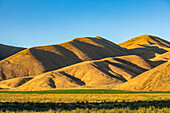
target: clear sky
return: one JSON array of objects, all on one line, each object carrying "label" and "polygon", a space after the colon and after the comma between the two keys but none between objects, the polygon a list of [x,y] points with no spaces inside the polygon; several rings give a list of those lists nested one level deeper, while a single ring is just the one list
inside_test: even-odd
[{"label": "clear sky", "polygon": [[5,44],[16,46],[25,47],[30,47],[34,46],[56,44],[68,41],[72,39],[77,37],[94,36],[100,36],[118,44],[127,40],[134,37],[144,34],[148,34],[158,36],[166,40],[170,41],[170,0],[0,0],[0,43]]}]

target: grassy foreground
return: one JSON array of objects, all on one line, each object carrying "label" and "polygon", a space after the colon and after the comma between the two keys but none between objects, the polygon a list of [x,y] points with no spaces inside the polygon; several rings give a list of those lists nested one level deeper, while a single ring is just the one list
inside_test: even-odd
[{"label": "grassy foreground", "polygon": [[[47,111],[34,111],[36,110],[32,111],[28,110],[20,111],[21,110],[16,111],[12,111],[14,113],[33,113],[37,112],[50,113],[169,113],[170,111],[170,109],[166,107],[162,108],[155,108],[154,106],[150,106],[148,107],[141,107],[137,109],[132,109],[128,107],[124,108],[114,108],[110,109],[106,108],[99,109],[101,108],[96,108],[88,109],[90,108],[81,109],[83,108],[78,108],[71,110],[64,110],[58,109],[60,110],[55,110],[51,109]],[[11,110],[1,110],[0,113],[4,113],[4,112],[8,113],[12,113],[11,112]]]},{"label": "grassy foreground", "polygon": [[170,93],[168,92],[134,92],[126,91],[104,90],[97,89],[93,90],[86,90],[80,89],[82,90],[64,90],[42,91],[33,91],[35,92],[28,91],[30,92],[24,91],[0,91],[0,108],[1,112],[36,112],[50,112],[52,113],[57,112],[70,113],[68,112],[78,113],[82,112],[83,113],[87,113],[91,112],[98,113],[108,113],[106,112],[115,113],[119,112],[121,113],[126,111],[129,112],[140,112],[138,113],[147,112],[165,112],[165,113],[170,111]]}]

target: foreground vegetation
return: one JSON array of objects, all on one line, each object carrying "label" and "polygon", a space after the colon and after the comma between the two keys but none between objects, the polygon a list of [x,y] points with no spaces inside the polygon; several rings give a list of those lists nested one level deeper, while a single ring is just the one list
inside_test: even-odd
[{"label": "foreground vegetation", "polygon": [[17,94],[4,93],[0,94],[0,102],[18,102],[23,103],[27,102],[42,103],[52,102],[53,103],[69,103],[84,102],[88,101],[89,102],[104,102],[102,101],[109,102],[128,102],[143,101],[166,100],[170,100],[170,94]]},{"label": "foreground vegetation", "polygon": [[74,112],[78,113],[87,112],[87,113],[92,112],[96,112],[105,113],[106,111],[109,112],[113,112],[124,111],[131,112],[135,111],[140,112],[150,111],[159,112],[163,111],[168,113],[170,111],[169,107],[170,103],[170,101],[138,101],[136,102],[110,102],[92,103],[86,102],[68,103],[35,103],[31,102],[23,103],[14,102],[8,103],[9,102],[0,103],[0,107],[2,112],[7,111],[13,111],[15,112],[24,111],[24,110],[28,112],[32,111],[37,112],[42,112],[46,111],[51,112]]},{"label": "foreground vegetation", "polygon": [[[40,112],[61,112],[66,113],[70,112],[81,113],[79,112],[87,113],[92,112],[96,113],[115,112],[115,113],[120,112],[140,112],[138,113],[145,112],[163,112],[168,113],[170,110],[170,93],[168,92],[135,92],[107,90],[94,90],[93,91],[92,94],[89,94],[91,90],[69,90],[73,92],[69,95],[68,90],[60,90],[62,92],[56,91],[24,92],[13,91],[7,92],[9,91],[1,91],[0,94],[0,109],[2,112],[6,112],[10,111],[15,112],[31,112],[35,111]],[[113,94],[108,94],[111,92]],[[53,93],[56,92],[58,93]]]},{"label": "foreground vegetation", "polygon": [[[153,106],[148,107],[150,108],[141,107],[138,109],[131,109],[127,107],[128,108],[122,108],[106,109],[101,109],[95,108],[91,109],[85,108],[87,109],[82,109],[78,108],[74,110],[53,110],[51,109],[47,111],[42,111],[45,113],[169,113],[170,111],[170,109],[168,108],[161,108],[163,109],[156,108]],[[33,113],[37,111],[31,111],[25,110],[23,111],[12,111],[15,113]],[[12,112],[8,110],[5,111],[1,110],[0,113],[4,113],[4,112],[8,113]]]}]

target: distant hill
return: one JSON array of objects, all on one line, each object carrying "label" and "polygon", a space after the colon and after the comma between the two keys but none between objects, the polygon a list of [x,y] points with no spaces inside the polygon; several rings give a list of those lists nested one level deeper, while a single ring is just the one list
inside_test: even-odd
[{"label": "distant hill", "polygon": [[[35,77],[31,80],[20,86],[19,89],[26,90],[48,90],[58,88],[68,88],[79,87],[79,88],[83,86],[86,87],[90,86],[91,87],[101,86],[110,85],[110,84],[115,85],[123,83],[131,79],[141,73],[149,69],[151,69],[151,66],[143,59],[135,55],[127,55],[129,56],[112,57],[106,58],[99,60],[87,61],[75,64],[56,70],[44,73]],[[1,86],[1,81],[0,83],[0,88]]]},{"label": "distant hill", "polygon": [[121,85],[120,85],[118,89],[125,90],[133,90],[138,91],[136,90],[141,91],[141,90],[144,91],[170,91],[170,61],[169,61],[165,63],[163,63],[163,64],[156,67],[139,75],[136,77]]},{"label": "distant hill", "polygon": [[97,36],[93,38],[89,37],[77,38],[65,43],[54,45],[42,46],[29,48],[19,52],[1,61],[0,62],[0,80],[2,80],[19,77],[28,76],[34,76],[42,74],[42,73],[54,70],[71,65],[77,63],[84,61],[102,59],[102,58],[120,56],[132,54],[125,49],[124,49],[117,45],[107,40]]},{"label": "distant hill", "polygon": [[16,47],[10,46],[2,44],[0,44],[0,60],[4,59],[16,53],[25,49],[26,48]]},{"label": "distant hill", "polygon": [[129,49],[132,53],[136,54],[144,58],[149,59],[153,58],[157,55],[154,54],[162,54],[166,52],[170,51],[170,42],[167,41],[162,39],[155,36],[147,35],[142,35],[137,37],[136,37],[122,43],[118,44],[120,46],[124,48],[125,48]]}]

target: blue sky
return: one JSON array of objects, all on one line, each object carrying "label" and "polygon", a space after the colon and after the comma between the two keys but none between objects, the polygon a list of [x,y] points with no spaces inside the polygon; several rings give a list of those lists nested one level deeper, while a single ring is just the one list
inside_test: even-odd
[{"label": "blue sky", "polygon": [[170,41],[170,0],[0,0],[0,43],[10,45],[24,47],[28,47],[44,45],[56,44],[68,41],[72,39],[77,37],[94,36],[100,36],[118,44],[127,40],[134,37],[144,34],[148,34],[158,36],[166,40]]}]

